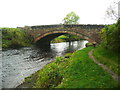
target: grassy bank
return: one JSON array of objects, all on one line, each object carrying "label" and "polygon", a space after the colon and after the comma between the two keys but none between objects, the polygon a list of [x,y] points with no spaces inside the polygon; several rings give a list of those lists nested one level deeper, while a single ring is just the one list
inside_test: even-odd
[{"label": "grassy bank", "polygon": [[117,87],[117,82],[113,80],[111,76],[100,67],[97,65],[89,58],[88,53],[92,48],[93,47],[88,47],[86,48],[81,50],[73,53],[71,56],[72,57],[66,58],[62,57],[58,57],[51,63],[43,67],[44,68],[40,70],[25,79],[25,82],[18,87],[21,88],[19,87],[34,88],[112,88]]},{"label": "grassy bank", "polygon": [[94,49],[93,54],[97,60],[101,63],[105,65],[109,68],[114,72],[119,75],[120,75],[120,69],[119,71],[120,65],[120,53],[117,53],[116,51],[116,53],[109,50],[105,49],[100,46],[98,46],[98,47]]},{"label": "grassy bank", "polygon": [[29,35],[26,34],[25,31],[18,28],[1,28],[2,32],[2,47],[3,49],[10,48],[17,48],[26,46],[30,46],[31,44],[31,40],[32,40]]},{"label": "grassy bank", "polygon": [[65,39],[66,38],[68,38],[66,36],[62,35],[58,37],[57,37],[51,41],[51,43],[55,43],[66,42]]},{"label": "grassy bank", "polygon": [[58,43],[63,42],[76,41],[81,40],[78,36],[66,34],[64,35],[60,35],[62,36],[57,37],[50,42],[52,43]]}]

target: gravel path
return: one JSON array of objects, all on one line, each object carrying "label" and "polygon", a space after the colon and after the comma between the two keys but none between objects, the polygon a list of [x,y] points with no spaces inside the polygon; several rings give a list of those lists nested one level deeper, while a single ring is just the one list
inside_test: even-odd
[{"label": "gravel path", "polygon": [[120,82],[120,76],[119,76],[113,72],[103,64],[102,65],[99,61],[98,63],[98,59],[97,61],[93,55],[92,56],[93,50],[93,48],[88,54],[91,59],[97,64],[101,67],[112,76],[112,78],[118,82],[119,84]]}]

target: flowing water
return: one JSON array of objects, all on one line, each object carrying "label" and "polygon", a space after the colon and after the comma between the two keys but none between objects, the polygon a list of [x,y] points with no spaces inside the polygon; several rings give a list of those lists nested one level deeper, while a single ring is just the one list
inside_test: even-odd
[{"label": "flowing water", "polygon": [[71,52],[82,49],[83,48],[85,48],[85,44],[88,42],[84,40],[80,40],[82,41],[67,42],[57,43],[51,44],[50,48],[41,48],[31,47],[27,47],[19,49],[13,49],[5,51],[2,51],[2,88],[14,88],[16,87],[23,82],[24,78],[35,72],[39,70],[45,65],[48,63],[49,63],[57,56],[63,56],[65,53],[70,52]]}]

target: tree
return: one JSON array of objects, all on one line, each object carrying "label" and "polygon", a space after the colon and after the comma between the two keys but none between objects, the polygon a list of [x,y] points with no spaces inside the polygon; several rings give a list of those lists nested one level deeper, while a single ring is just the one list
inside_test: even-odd
[{"label": "tree", "polygon": [[112,51],[114,51],[118,53],[119,52],[120,54],[120,18],[119,20],[118,18],[117,23],[111,25],[107,25],[106,27],[102,29],[100,34],[101,36],[101,44],[103,47]]},{"label": "tree", "polygon": [[106,18],[109,19],[116,21],[119,19],[118,10],[118,8],[120,8],[119,4],[120,5],[120,1],[118,4],[118,1],[117,1],[113,3],[107,8],[106,13]]},{"label": "tree", "polygon": [[64,19],[63,18],[64,24],[78,24],[79,16],[74,13],[75,12],[72,12],[68,13]]},{"label": "tree", "polygon": [[[74,13],[75,12],[72,12],[68,13],[64,19],[63,18],[64,24],[78,24],[79,16]],[[76,36],[68,34],[65,34],[65,35],[67,38],[68,36],[67,41],[79,40],[80,39]]]}]

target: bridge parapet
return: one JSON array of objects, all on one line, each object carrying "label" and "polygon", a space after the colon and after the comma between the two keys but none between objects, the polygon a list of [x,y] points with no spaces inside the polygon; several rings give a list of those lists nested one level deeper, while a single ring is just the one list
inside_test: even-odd
[{"label": "bridge parapet", "polygon": [[[104,25],[89,25],[91,24],[83,25],[85,24],[81,25],[83,24],[79,25],[81,24],[73,25],[75,24],[69,25],[63,25],[65,24],[59,25],[60,24],[56,25],[47,25],[33,26],[27,26],[31,29],[29,30],[36,30],[40,29],[38,30],[43,29],[49,29],[53,28],[51,29],[60,28],[75,28],[88,29],[96,29],[94,28],[100,29],[104,27]],[[24,28],[25,30],[25,27]]]},{"label": "bridge parapet", "polygon": [[48,29],[53,28],[51,29],[56,28],[60,28],[64,26],[62,25],[43,25],[39,26],[30,26],[30,28],[35,30],[40,29]]}]

